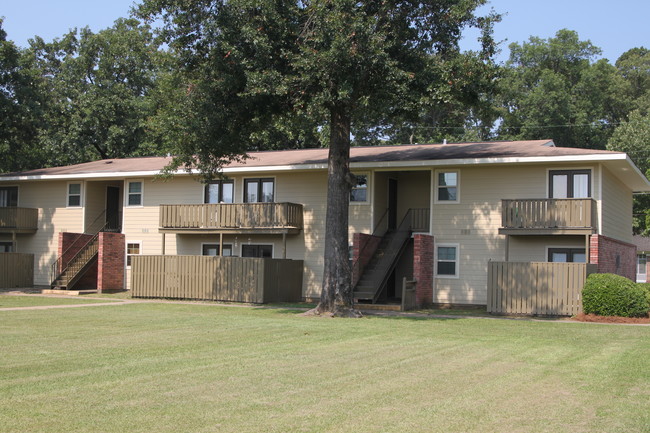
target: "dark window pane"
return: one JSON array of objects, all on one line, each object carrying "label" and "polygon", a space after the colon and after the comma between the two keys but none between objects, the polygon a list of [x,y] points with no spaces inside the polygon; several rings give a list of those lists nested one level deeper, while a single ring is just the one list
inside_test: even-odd
[{"label": "dark window pane", "polygon": [[455,268],[457,263],[453,262],[438,262],[438,274],[441,275],[455,275],[456,273]]},{"label": "dark window pane", "polygon": [[438,189],[438,200],[441,201],[456,201],[457,199],[457,188],[455,187],[444,187]]},{"label": "dark window pane", "polygon": [[79,195],[70,195],[68,199],[68,206],[72,206],[70,207],[76,206],[80,206],[80,202],[81,198]]}]

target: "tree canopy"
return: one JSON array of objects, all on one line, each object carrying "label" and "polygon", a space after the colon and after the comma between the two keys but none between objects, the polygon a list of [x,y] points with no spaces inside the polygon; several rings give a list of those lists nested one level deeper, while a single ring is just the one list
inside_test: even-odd
[{"label": "tree canopy", "polygon": [[[138,11],[143,18],[163,18],[165,42],[177,53],[185,91],[177,94],[186,113],[177,142],[177,165],[196,166],[209,176],[218,171],[223,163],[239,157],[252,147],[267,146],[276,140],[285,144],[319,137],[321,131],[328,131],[329,158],[324,277],[321,299],[316,312],[341,312],[352,307],[351,276],[348,261],[348,199],[354,179],[348,168],[352,125],[379,127],[395,120],[418,119],[426,108],[438,107],[474,90],[462,69],[463,64],[489,64],[495,48],[490,33],[495,16],[478,18],[473,13],[485,0],[427,2],[327,0],[299,1],[255,1],[245,0],[215,1],[145,0]],[[458,45],[463,29],[469,25],[482,29],[483,49],[481,53],[461,55]]]}]

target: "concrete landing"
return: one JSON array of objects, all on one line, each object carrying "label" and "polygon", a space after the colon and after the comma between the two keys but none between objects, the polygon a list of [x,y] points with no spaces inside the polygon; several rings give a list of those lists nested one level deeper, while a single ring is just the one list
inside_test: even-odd
[{"label": "concrete landing", "polygon": [[75,296],[98,293],[98,290],[94,289],[84,290],[74,290],[52,289],[45,289],[40,292],[43,294],[49,294],[64,295]]}]

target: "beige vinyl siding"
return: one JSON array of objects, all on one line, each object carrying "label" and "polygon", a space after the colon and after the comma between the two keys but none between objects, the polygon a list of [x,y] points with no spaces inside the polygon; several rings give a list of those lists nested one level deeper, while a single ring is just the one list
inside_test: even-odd
[{"label": "beige vinyl siding", "polygon": [[602,226],[599,232],[603,235],[623,241],[628,242],[632,242],[631,222],[633,217],[633,198],[631,189],[627,187],[606,168],[602,166],[601,170],[602,176],[602,199],[599,204],[601,215]]},{"label": "beige vinyl siding", "polygon": [[[487,264],[489,260],[505,260],[505,236],[497,234],[501,223],[501,199],[512,198],[546,198],[547,171],[545,166],[532,166],[458,167],[459,177],[460,203],[454,204],[436,203],[432,205],[432,230],[436,245],[446,243],[459,245],[459,278],[436,277],[433,302],[439,303],[482,304],[487,303]],[[433,176],[438,173],[434,169]],[[435,184],[434,176],[431,184]]]},{"label": "beige vinyl siding", "polygon": [[34,284],[39,285],[50,285],[50,266],[56,260],[58,253],[58,233],[63,231],[72,232],[81,232],[83,228],[83,208],[66,208],[67,192],[68,181],[32,181],[30,182],[16,182],[19,186],[19,207],[39,208],[38,229],[35,234],[25,234],[17,235],[17,252],[34,253]]},{"label": "beige vinyl siding", "polygon": [[[143,206],[126,206],[126,201],[123,202],[123,226],[122,231],[125,236],[125,243],[136,242],[141,242],[140,254],[145,255],[162,254],[162,246],[163,234],[158,232],[159,218],[159,204],[179,204],[202,203],[202,185],[188,176],[176,176],[171,179],[165,180],[150,178],[126,178],[123,187],[125,192],[129,181],[143,181]],[[176,236],[168,234],[165,237],[165,254],[177,254]],[[130,269],[127,268],[126,273],[127,288],[130,288]]]},{"label": "beige vinyl siding", "polygon": [[517,262],[546,262],[548,259],[547,249],[556,247],[565,248],[586,248],[586,236],[510,236],[510,261]]}]

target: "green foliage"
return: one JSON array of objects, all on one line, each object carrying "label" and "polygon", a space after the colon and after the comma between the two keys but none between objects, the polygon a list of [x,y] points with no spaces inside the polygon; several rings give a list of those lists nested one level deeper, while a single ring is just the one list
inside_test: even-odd
[{"label": "green foliage", "polygon": [[[647,112],[644,114],[639,110],[635,110],[629,116],[629,120],[621,124],[614,132],[607,145],[607,150],[626,152],[635,164],[646,176],[650,168],[650,118]],[[633,211],[634,217],[634,233],[646,236],[650,236],[650,225],[647,221],[650,216],[650,196],[646,195],[635,195]],[[647,92],[650,94],[650,87]]]},{"label": "green foliage", "polygon": [[530,139],[553,138],[558,146],[592,148],[603,148],[615,125],[627,112],[624,88],[626,83],[616,68],[604,60],[592,63],[601,50],[588,41],[581,41],[576,32],[564,29],[557,32],[556,36],[547,40],[533,37],[521,45],[514,43],[510,45],[510,58],[506,64],[500,84],[499,98],[502,106],[502,121],[498,130],[499,137],[506,139]]},{"label": "green foliage", "polygon": [[[310,147],[327,145],[332,111],[340,112],[349,123],[358,143],[379,143],[387,134],[401,141],[411,128],[400,127],[405,122],[415,124],[428,114],[463,123],[470,107],[485,99],[496,69],[491,59],[495,49],[490,29],[497,16],[477,17],[472,13],[484,0],[412,3],[394,2],[358,2],[349,0],[296,2],[250,1],[246,0],[186,2],[178,0],[146,0],[137,12],[145,19],[163,18],[162,36],[177,56],[179,75],[173,79],[173,102],[159,111],[155,123],[162,137],[173,137],[177,165],[197,165],[205,174],[212,175],[225,163],[252,149]],[[460,53],[458,46],[462,29],[471,26],[482,29],[483,50],[479,53]],[[182,122],[176,112],[182,110]]]},{"label": "green foliage", "polygon": [[43,96],[37,89],[38,76],[26,66],[24,53],[12,42],[7,39],[7,34],[2,28],[2,20],[0,17],[0,173],[30,168],[37,166],[45,162],[41,150],[35,141],[38,134],[38,119],[42,111]]},{"label": "green foliage", "polygon": [[595,314],[603,316],[642,317],[647,316],[650,309],[650,301],[647,290],[626,278],[613,274],[591,274],[588,277],[582,292],[583,300],[583,311],[588,314]]},{"label": "green foliage", "polygon": [[39,71],[41,82],[40,91],[48,96],[39,141],[42,147],[48,151],[51,164],[70,164],[96,159],[114,158],[150,153],[148,149],[141,153],[140,148],[146,141],[146,119],[154,112],[148,95],[154,85],[157,74],[157,57],[161,55],[149,27],[141,25],[136,19],[118,19],[112,27],[93,34],[88,28],[71,31],[62,38],[47,43],[37,36],[31,43],[31,47],[25,55],[29,56],[33,68]]}]

